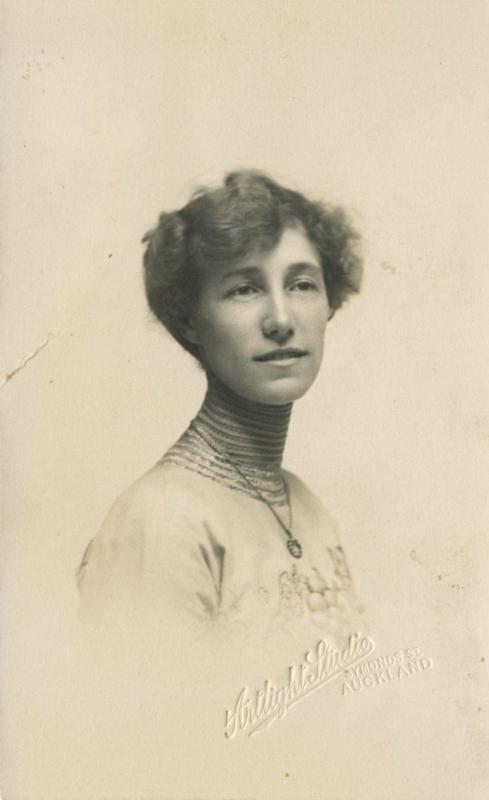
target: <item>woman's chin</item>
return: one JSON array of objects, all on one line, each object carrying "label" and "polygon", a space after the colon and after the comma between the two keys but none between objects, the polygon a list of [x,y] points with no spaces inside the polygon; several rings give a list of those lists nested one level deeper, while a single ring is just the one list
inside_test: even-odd
[{"label": "woman's chin", "polygon": [[312,382],[306,384],[302,381],[286,380],[277,380],[257,386],[258,385],[242,385],[234,389],[235,392],[250,401],[268,405],[285,405],[293,402],[301,398],[308,390]]}]

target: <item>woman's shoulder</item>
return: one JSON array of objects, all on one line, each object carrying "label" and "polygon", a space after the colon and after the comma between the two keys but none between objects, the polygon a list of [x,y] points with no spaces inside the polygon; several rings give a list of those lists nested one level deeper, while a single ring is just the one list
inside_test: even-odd
[{"label": "woman's shoulder", "polygon": [[319,498],[304,482],[298,475],[288,470],[283,470],[282,472],[290,493],[297,497],[301,498],[314,506],[319,506],[325,508],[322,502]]},{"label": "woman's shoulder", "polygon": [[283,474],[289,490],[289,494],[293,499],[294,504],[300,503],[323,522],[338,533],[339,531],[339,526],[335,516],[330,509],[329,503],[326,503],[305,484],[304,481],[295,474],[287,470],[283,470]]},{"label": "woman's shoulder", "polygon": [[144,530],[156,525],[160,530],[163,525],[174,530],[179,527],[178,523],[184,522],[187,531],[195,519],[196,508],[202,509],[209,496],[208,488],[198,474],[184,468],[168,463],[158,462],[120,493],[112,504],[99,533],[104,538],[116,536],[118,539],[137,536]]},{"label": "woman's shoulder", "polygon": [[162,552],[162,546],[165,553],[175,561],[194,551],[206,536],[206,507],[205,502],[209,503],[209,492],[203,485],[199,475],[183,468],[162,462],[158,462],[120,493],[112,503],[86,549],[78,571],[79,584],[84,575],[95,567],[103,572],[105,568],[112,568],[115,562],[120,565],[124,563],[133,571],[153,554]]},{"label": "woman's shoulder", "polygon": [[123,492],[120,497],[123,502],[131,504],[140,514],[152,509],[155,505],[161,512],[162,502],[167,510],[188,508],[191,501],[207,497],[208,481],[203,480],[201,475],[197,472],[161,459],[149,469]]}]

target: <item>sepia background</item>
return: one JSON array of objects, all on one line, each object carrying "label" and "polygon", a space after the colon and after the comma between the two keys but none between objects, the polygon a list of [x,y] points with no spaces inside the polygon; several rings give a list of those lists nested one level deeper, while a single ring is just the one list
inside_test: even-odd
[{"label": "sepia background", "polygon": [[[2,254],[3,413],[2,726],[3,794],[9,800],[109,798],[296,798],[420,800],[487,797],[487,600],[488,348],[488,4],[480,0],[269,0],[2,2],[3,166],[1,212]],[[84,550],[117,494],[153,464],[186,426],[200,404],[205,386],[201,372],[148,314],[142,289],[140,240],[162,211],[182,206],[196,186],[218,181],[230,168],[261,168],[289,186],[348,208],[364,238],[365,280],[361,295],[352,299],[328,326],[324,365],[315,386],[295,407],[285,460],[320,496],[338,520],[379,655],[418,645],[435,665],[424,674],[342,698],[338,686],[326,687],[256,738],[229,742],[209,723],[210,751],[154,738],[139,749],[129,735],[122,757],[112,759],[111,743],[100,738],[91,749],[97,721],[84,714],[76,676],[77,599],[74,574]],[[122,707],[112,711],[133,733],[138,727]],[[207,719],[202,713],[191,724],[206,731]],[[153,731],[166,711],[154,707]]]}]

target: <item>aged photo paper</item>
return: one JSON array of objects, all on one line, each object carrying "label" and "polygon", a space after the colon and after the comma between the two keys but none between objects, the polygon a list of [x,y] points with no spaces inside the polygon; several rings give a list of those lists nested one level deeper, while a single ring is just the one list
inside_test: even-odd
[{"label": "aged photo paper", "polygon": [[[48,0],[1,3],[2,169],[1,189],[2,365],[1,787],[5,800],[348,800],[482,800],[489,793],[488,639],[489,297],[488,259],[489,7],[483,0]],[[147,308],[143,278],[143,237],[164,213],[183,208],[198,187],[220,185],[228,173],[255,170],[308,197],[345,210],[359,236],[365,276],[360,289],[328,322],[321,370],[309,391],[294,402],[283,462],[325,506],[344,549],[329,548],[339,588],[353,577],[360,616],[346,643],[334,647],[322,631],[246,654],[233,643],[202,646],[198,632],[185,649],[174,644],[182,631],[178,608],[170,620],[175,636],[159,638],[151,627],[143,658],[130,642],[107,658],[84,635],[76,575],[88,546],[118,498],[167,452],[199,411],[206,389],[204,372]],[[295,567],[281,574],[281,596],[301,629],[300,594],[319,617],[332,596],[318,572],[315,585],[301,573],[300,553]],[[172,549],[159,548],[163,572],[178,581],[182,568]],[[244,518],[247,492],[229,511],[229,534]],[[249,541],[276,522],[264,504]],[[131,581],[120,583],[117,605],[131,614]],[[291,290],[308,296],[312,285],[302,279]],[[150,557],[144,564],[158,584],[160,573]],[[195,509],[181,500],[182,515]]]}]

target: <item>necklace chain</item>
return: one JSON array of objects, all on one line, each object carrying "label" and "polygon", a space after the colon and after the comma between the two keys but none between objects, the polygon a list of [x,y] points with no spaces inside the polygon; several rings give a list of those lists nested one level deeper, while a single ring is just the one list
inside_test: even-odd
[{"label": "necklace chain", "polygon": [[[269,509],[273,514],[280,525],[287,535],[287,547],[291,555],[295,558],[300,558],[302,555],[302,546],[299,541],[295,538],[289,528],[285,524],[279,515],[257,487],[250,481],[246,475],[230,457],[227,453],[220,450],[210,441],[204,435],[193,420],[190,426],[205,443],[220,456],[225,458],[252,491],[254,495],[260,499]],[[292,523],[292,517],[291,506],[287,482],[283,479],[289,510],[290,526]]]}]

